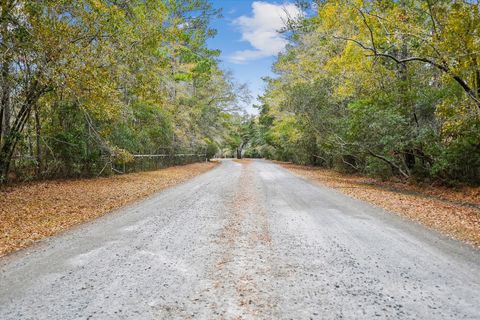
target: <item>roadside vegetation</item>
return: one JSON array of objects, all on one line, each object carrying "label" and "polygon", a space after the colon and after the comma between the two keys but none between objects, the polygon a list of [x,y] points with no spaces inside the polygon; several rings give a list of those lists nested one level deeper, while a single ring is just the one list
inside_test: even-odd
[{"label": "roadside vegetation", "polygon": [[[229,120],[239,100],[249,96],[243,86],[236,84],[229,74],[219,68],[217,59],[219,51],[207,47],[206,40],[216,34],[209,26],[210,19],[221,14],[206,0],[139,1],[67,0],[40,0],[36,1],[4,0],[0,7],[0,183],[48,178],[89,177],[117,172],[141,170],[202,160],[215,154],[217,143],[222,141]],[[148,155],[157,155],[156,160],[169,159],[155,163]]]},{"label": "roadside vegetation", "polygon": [[277,77],[266,79],[267,91],[260,99],[259,116],[245,119],[230,133],[229,148],[249,157],[262,157],[330,168],[349,173],[357,173],[386,179],[396,177],[404,180],[451,185],[468,183],[478,185],[480,181],[480,9],[477,1],[336,1],[318,1],[314,8],[308,7],[309,1],[299,1],[305,11],[312,13],[301,20],[289,21],[285,33],[289,35],[292,43],[278,58],[273,67]]},{"label": "roadside vegetation", "polygon": [[236,126],[230,131],[224,150],[231,156],[275,159],[290,162],[280,164],[294,172],[358,199],[363,200],[416,221],[450,236],[480,246],[480,240],[480,7],[477,1],[333,1],[316,1],[316,6],[310,7],[311,1],[297,2],[308,15],[302,18],[288,21],[284,33],[290,37],[291,44],[278,58],[273,67],[276,77],[266,79],[266,93],[259,98],[259,116],[238,117]]},{"label": "roadside vegetation", "polygon": [[[151,0],[147,1],[65,0],[3,0],[0,6],[0,183],[0,236],[0,254],[90,218],[169,185],[169,177],[163,183],[145,174],[139,181],[156,184],[138,196],[124,198],[120,189],[136,186],[119,184],[118,194],[111,193],[122,200],[84,214],[79,218],[55,203],[63,201],[62,188],[78,184],[80,194],[85,183],[94,192],[83,194],[95,197],[95,183],[102,187],[100,176],[147,170],[201,161],[217,155],[235,157],[260,157],[331,169],[342,173],[388,181],[409,182],[408,190],[419,188],[421,195],[441,192],[443,186],[480,186],[480,6],[478,1],[439,0],[365,1],[350,0],[296,1],[304,16],[286,21],[283,33],[291,42],[272,65],[276,76],[265,79],[266,91],[258,100],[259,115],[243,115],[238,106],[250,99],[248,91],[219,66],[219,51],[208,47],[207,40],[217,32],[209,27],[210,20],[221,15],[208,0]],[[472,233],[478,233],[478,188],[463,187],[458,190],[473,190],[470,207],[448,201],[453,206],[439,215],[432,212],[444,202],[435,202],[430,213],[396,210],[395,204],[383,206],[430,225],[432,216],[441,229],[478,244]],[[22,184],[27,181],[79,177],[98,177],[84,182],[59,181],[54,193],[38,193],[43,184]],[[119,182],[123,178],[112,178],[103,188]],[[76,191],[65,198],[75,203]],[[36,218],[47,229],[37,230]],[[364,199],[358,189],[354,196]],[[402,206],[412,205],[409,199]]]}]

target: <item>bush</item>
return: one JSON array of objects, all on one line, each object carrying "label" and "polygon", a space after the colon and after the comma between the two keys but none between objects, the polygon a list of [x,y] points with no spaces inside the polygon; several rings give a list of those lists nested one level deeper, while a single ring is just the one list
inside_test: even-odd
[{"label": "bush", "polygon": [[206,154],[206,158],[209,160],[214,157],[219,150],[219,149],[216,143],[210,140],[207,141]]}]

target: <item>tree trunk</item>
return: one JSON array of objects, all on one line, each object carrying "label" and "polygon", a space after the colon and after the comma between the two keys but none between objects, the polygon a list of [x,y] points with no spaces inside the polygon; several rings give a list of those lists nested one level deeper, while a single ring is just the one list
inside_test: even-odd
[{"label": "tree trunk", "polygon": [[8,43],[7,45],[9,30],[9,22],[8,16],[13,5],[8,1],[2,1],[0,21],[2,22],[0,26],[0,35],[4,44],[2,49],[7,48],[0,52],[2,57],[1,74],[0,78],[1,80],[0,107],[0,147],[8,133],[10,124],[10,116],[11,112],[10,107],[10,86],[9,75],[11,60],[10,54],[8,52]]},{"label": "tree trunk", "polygon": [[242,148],[240,147],[238,147],[236,151],[236,155],[237,159],[242,159]]},{"label": "tree trunk", "polygon": [[0,150],[0,182],[6,182],[8,179],[8,174],[10,166],[11,159],[13,155],[13,152],[15,144],[14,140],[11,135],[7,135],[9,136],[6,136]]},{"label": "tree trunk", "polygon": [[41,143],[41,125],[40,121],[39,108],[37,103],[35,106],[35,119],[36,141],[36,162],[37,160],[36,169],[36,174],[38,178],[42,173],[43,171],[43,157]]},{"label": "tree trunk", "polygon": [[33,107],[37,102],[39,98],[44,91],[38,87],[38,82],[34,81],[30,87],[25,100],[20,109],[10,130],[8,135],[6,135],[0,147],[0,182],[6,182],[7,180],[12,158],[17,144],[20,139],[25,126],[30,116]]},{"label": "tree trunk", "polygon": [[242,152],[245,145],[245,144],[243,141],[237,149],[236,148],[236,153],[237,159],[242,159]]},{"label": "tree trunk", "polygon": [[9,76],[10,62],[7,56],[2,63],[1,70],[1,76],[2,88],[0,102],[0,145],[4,139],[8,136],[10,129],[11,110],[10,99],[10,89]]}]

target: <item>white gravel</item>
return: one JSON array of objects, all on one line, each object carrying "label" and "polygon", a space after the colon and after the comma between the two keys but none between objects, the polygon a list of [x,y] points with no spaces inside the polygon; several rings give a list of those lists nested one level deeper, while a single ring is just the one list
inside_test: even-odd
[{"label": "white gravel", "polygon": [[224,161],[219,167],[186,183],[158,194],[58,236],[43,241],[33,247],[0,259],[0,319],[297,319],[480,319],[480,252],[387,212],[306,181],[269,162],[253,160],[250,164]]}]

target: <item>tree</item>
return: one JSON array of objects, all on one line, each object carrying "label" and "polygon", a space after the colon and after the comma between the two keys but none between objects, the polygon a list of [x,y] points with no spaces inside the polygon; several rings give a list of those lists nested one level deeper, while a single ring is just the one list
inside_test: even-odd
[{"label": "tree", "polygon": [[265,148],[270,157],[386,177],[393,175],[406,179],[439,179],[443,181],[463,181],[478,182],[480,178],[480,145],[477,68],[478,50],[474,49],[479,41],[478,3],[451,1],[334,1],[319,2],[317,15],[289,25],[291,44],[284,53],[280,54],[274,66],[277,78],[267,79],[267,90],[262,99],[261,117],[271,119],[263,131]]},{"label": "tree", "polygon": [[228,74],[220,69],[216,60],[219,52],[207,47],[207,39],[216,33],[209,26],[209,20],[220,13],[207,0],[106,1],[102,0],[68,1],[46,0],[36,1],[8,0],[2,2],[0,16],[1,61],[0,124],[0,180],[5,181],[10,173],[30,178],[30,168],[35,167],[35,177],[92,175],[107,172],[106,165],[131,160],[134,153],[181,153],[185,150],[204,152],[210,141],[222,140],[226,115],[234,109],[243,94],[241,87],[234,82]]}]

